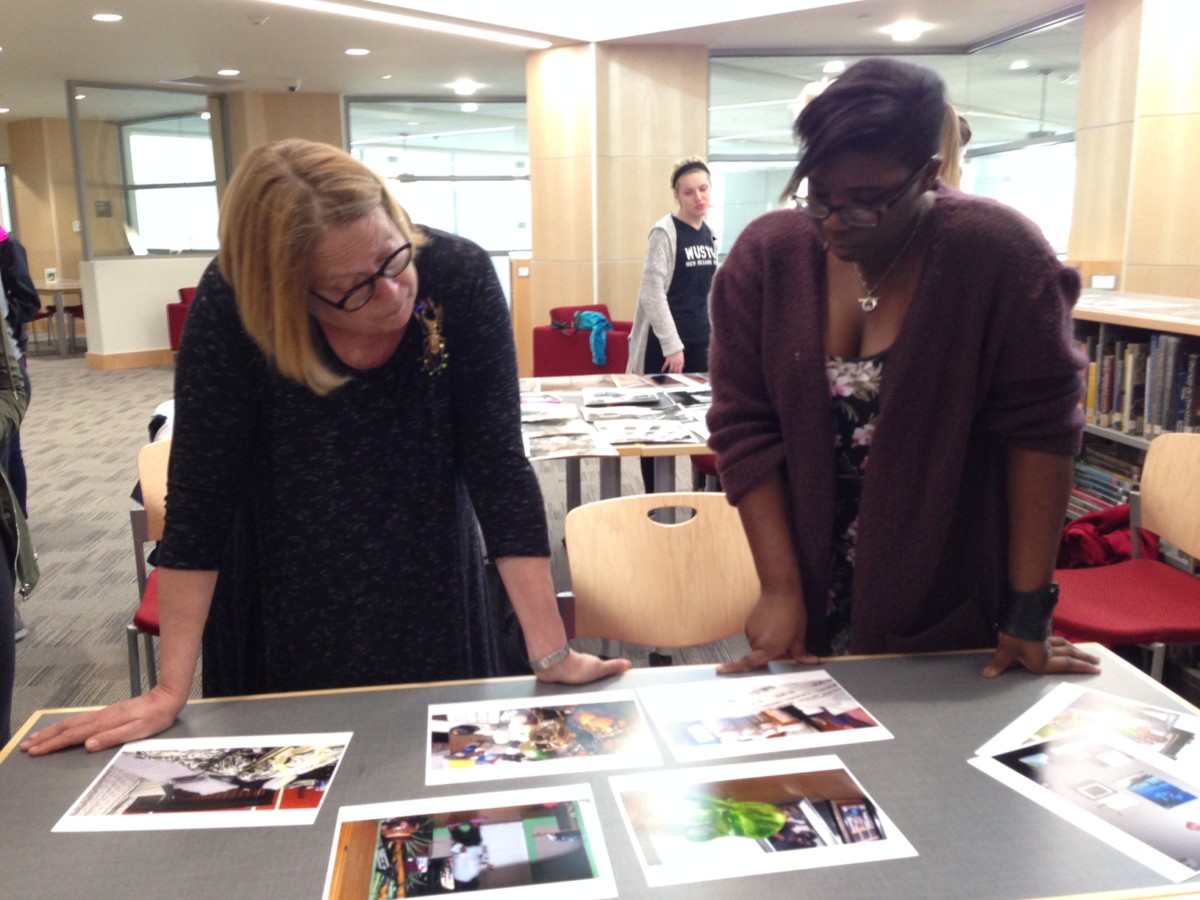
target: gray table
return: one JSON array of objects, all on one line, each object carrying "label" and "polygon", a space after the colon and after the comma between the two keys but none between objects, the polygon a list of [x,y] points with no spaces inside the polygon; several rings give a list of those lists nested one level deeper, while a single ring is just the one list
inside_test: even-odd
[{"label": "gray table", "polygon": [[[836,747],[835,751],[919,851],[914,858],[649,890],[624,830],[605,772],[590,775],[621,897],[704,897],[781,896],[878,898],[1017,898],[1121,890],[1137,896],[1180,893],[1161,877],[966,764],[971,753],[1061,680],[1012,672],[990,683],[978,675],[984,656],[974,653],[902,658],[849,659],[827,663],[825,667],[895,735],[895,740]],[[570,692],[527,679],[506,680],[190,703],[168,735],[182,737],[352,730],[354,735],[326,802],[314,826],[131,833],[52,834],[51,827],[112,756],[72,750],[35,761],[9,746],[0,761],[0,895],[7,900],[50,897],[127,898],[316,898],[322,888],[339,806],[475,791],[479,789],[424,786],[425,704]],[[1102,675],[1082,680],[1090,686],[1162,706],[1187,708],[1181,700],[1107,652]],[[636,670],[613,684],[623,688],[717,677],[710,666]],[[498,790],[532,786],[534,779],[498,781],[483,788]],[[47,724],[62,713],[37,713],[20,732]],[[575,783],[580,775],[542,779],[546,783]]]}]

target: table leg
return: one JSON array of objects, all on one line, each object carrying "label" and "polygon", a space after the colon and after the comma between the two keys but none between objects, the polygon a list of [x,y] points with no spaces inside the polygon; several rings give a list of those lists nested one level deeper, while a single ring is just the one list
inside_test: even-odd
[{"label": "table leg", "polygon": [[60,357],[67,357],[69,353],[67,338],[67,320],[65,310],[65,301],[62,291],[54,291],[55,317],[57,332],[57,349]]},{"label": "table leg", "polygon": [[609,499],[621,496],[621,457],[598,457],[600,473],[600,499]]},{"label": "table leg", "polygon": [[[660,456],[653,459],[655,492],[675,492],[675,456]],[[675,524],[677,520],[677,509],[657,509],[653,514],[654,520],[666,524]]]},{"label": "table leg", "polygon": [[581,460],[577,458],[567,458],[565,462],[566,504],[568,512],[581,504]]}]

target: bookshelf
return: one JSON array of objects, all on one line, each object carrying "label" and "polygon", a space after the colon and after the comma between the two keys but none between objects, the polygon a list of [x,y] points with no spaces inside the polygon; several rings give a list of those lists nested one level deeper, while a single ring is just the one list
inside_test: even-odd
[{"label": "bookshelf", "polygon": [[[1077,342],[1089,355],[1089,380],[1095,378],[1084,406],[1088,417],[1083,451],[1076,463],[1076,481],[1069,510],[1072,518],[1122,501],[1139,480],[1141,463],[1154,435],[1179,430],[1200,430],[1200,385],[1196,384],[1196,362],[1191,363],[1191,382],[1188,378],[1190,357],[1200,354],[1200,299],[1170,297],[1085,289],[1073,312]],[[1115,359],[1133,344],[1160,345],[1174,344],[1174,355],[1168,364],[1164,354],[1146,369],[1150,351],[1125,366]],[[1130,422],[1130,409],[1122,393],[1130,388],[1129,376],[1134,365],[1143,368],[1132,384],[1137,391],[1147,391],[1144,399],[1132,407],[1143,414]],[[1171,547],[1163,546],[1166,561],[1193,572],[1195,563],[1186,557],[1174,558]],[[1161,387],[1149,387],[1154,367],[1158,366],[1157,380],[1169,373]],[[1108,375],[1104,371],[1104,355],[1114,356]],[[1153,417],[1162,419],[1157,428],[1147,423]],[[1148,408],[1153,393],[1158,410]]]}]

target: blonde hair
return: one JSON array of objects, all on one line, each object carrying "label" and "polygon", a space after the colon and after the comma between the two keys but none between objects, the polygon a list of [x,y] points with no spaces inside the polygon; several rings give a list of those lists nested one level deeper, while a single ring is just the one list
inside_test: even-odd
[{"label": "blonde hair", "polygon": [[312,320],[308,312],[311,260],[317,245],[330,228],[349,225],[381,208],[404,236],[416,246],[424,241],[378,175],[343,151],[331,145],[290,138],[257,146],[243,159],[230,183],[221,204],[219,268],[233,289],[242,325],[269,362],[284,376],[305,385],[322,396],[344,383],[348,378],[329,369],[316,350]]},{"label": "blonde hair", "polygon": [[692,171],[702,171],[711,178],[711,174],[704,160],[698,156],[693,156],[677,160],[672,166],[670,182],[673,194],[676,191],[678,182],[682,175]]},{"label": "blonde hair", "polygon": [[[942,159],[939,175],[943,182],[949,186],[957,189],[961,187],[962,173],[962,158],[966,140],[969,140],[970,130],[965,121],[957,112],[953,105],[947,102],[939,155]],[[967,136],[964,140],[964,129]]]}]

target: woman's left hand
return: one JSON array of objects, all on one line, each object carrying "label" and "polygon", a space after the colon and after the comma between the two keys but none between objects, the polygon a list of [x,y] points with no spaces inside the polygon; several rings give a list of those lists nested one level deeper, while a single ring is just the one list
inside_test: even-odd
[{"label": "woman's left hand", "polygon": [[1095,674],[1100,673],[1099,658],[1076,647],[1064,638],[1053,636],[1041,642],[1021,640],[1001,632],[997,648],[981,672],[984,677],[992,678],[998,676],[1014,663],[1018,662],[1031,672],[1038,674],[1060,674],[1064,673]]},{"label": "woman's left hand", "polygon": [[604,660],[594,655],[581,653],[572,650],[565,659],[550,668],[539,671],[536,677],[541,681],[551,683],[574,684],[583,684],[607,677],[620,675],[629,670],[633,664],[627,659]]}]

